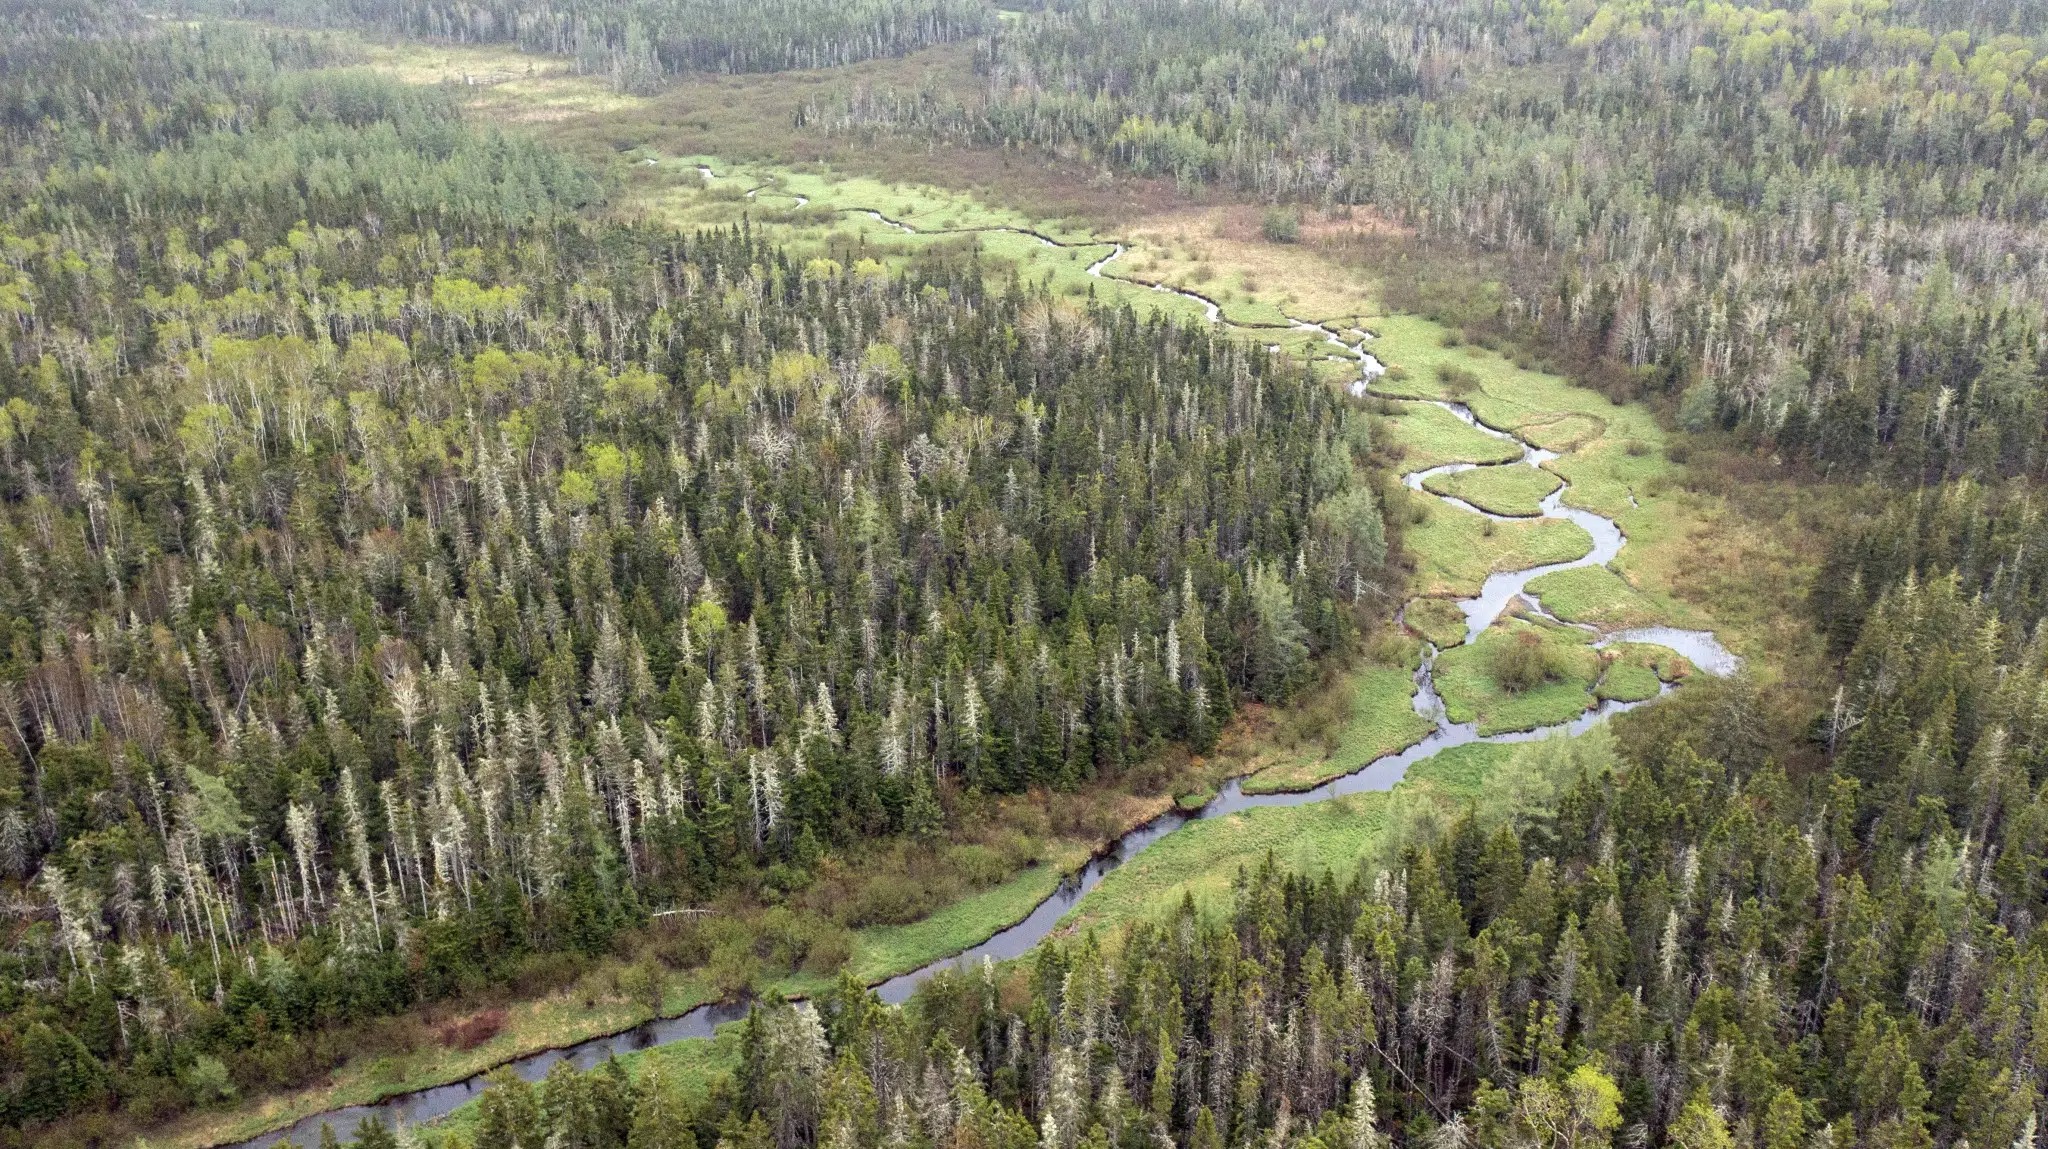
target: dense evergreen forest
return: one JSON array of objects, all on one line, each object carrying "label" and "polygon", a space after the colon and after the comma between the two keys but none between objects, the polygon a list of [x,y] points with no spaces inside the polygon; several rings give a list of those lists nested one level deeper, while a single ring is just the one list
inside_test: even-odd
[{"label": "dense evergreen forest", "polygon": [[1500,332],[1549,344],[1622,394],[1659,397],[1689,430],[1739,426],[1744,438],[1832,474],[1931,479],[2045,473],[2042,316],[2048,296],[2048,8],[2030,0],[1832,0],[1764,5],[1575,0],[1284,0],[1256,5],[1225,0],[1051,0],[1041,12],[1001,24],[977,49],[983,90],[965,99],[945,90],[866,90],[807,110],[813,126],[836,133],[913,132],[948,141],[1034,148],[1287,204],[1369,212],[1433,241],[1492,254],[1505,280],[1478,312]]},{"label": "dense evergreen forest", "polygon": [[[1182,910],[1115,935],[1050,942],[1017,968],[940,975],[901,1011],[886,1010],[855,982],[809,1003],[764,1002],[747,1021],[738,1074],[696,1101],[658,1071],[632,1083],[613,1066],[580,1077],[563,1067],[538,1088],[506,1080],[485,1097],[475,1149],[531,1144],[531,1128],[566,1146],[834,1146],[1116,1147],[1269,1145],[1310,1149],[1657,1144],[1691,1149],[2036,1145],[2048,1019],[2048,955],[2039,926],[2048,904],[2048,648],[2029,594],[1988,570],[2016,570],[2038,517],[1958,489],[1843,540],[1830,560],[1856,572],[1856,590],[1816,608],[1847,648],[1841,694],[1808,728],[1779,728],[1750,684],[1701,685],[1615,722],[1613,737],[1549,744],[1535,763],[1562,791],[1553,808],[1488,819],[1473,813],[1413,839],[1394,865],[1353,875],[1242,873],[1227,917]],[[1918,568],[1873,557],[1894,547],[1915,553]],[[388,1145],[393,1131],[367,1125],[359,1144]],[[1954,546],[1966,533],[1983,541],[1968,560]]]},{"label": "dense evergreen forest", "polygon": [[[1017,963],[938,974],[897,1010],[847,974],[808,1002],[762,997],[742,1028],[737,1071],[705,1083],[611,1065],[494,1085],[453,1149],[1328,1149],[1682,1146],[1686,1149],[2034,1149],[2048,1063],[2048,395],[2048,13],[2037,0],[1812,0],[1783,7],[1631,0],[1059,0],[1005,15],[970,0],[191,1],[154,14],[117,3],[0,4],[0,569],[0,1145],[105,1144],[193,1109],[317,1080],[364,1025],[500,984],[538,985],[672,910],[822,886],[836,859],[896,842],[934,844],[1004,796],[1119,779],[1174,751],[1204,752],[1247,705],[1292,699],[1398,602],[1399,525],[1381,520],[1367,409],[1257,343],[1047,294],[944,247],[887,265],[859,246],[795,256],[746,226],[688,234],[606,212],[618,185],[527,136],[463,120],[456,94],[359,71],[345,29],[562,54],[627,93],[685,74],[824,67],[972,40],[980,92],[859,90],[800,110],[803,130],[1053,154],[1278,207],[1274,240],[1301,239],[1288,214],[1369,217],[1498,276],[1448,316],[1664,413],[1707,467],[1762,467],[1841,506],[1805,602],[1830,678],[1769,693],[1749,677],[1706,683],[1515,759],[1556,798],[1415,820],[1360,872],[1248,868],[1221,907],[1165,906],[1137,925],[1057,936]],[[777,962],[816,976],[843,966],[845,931],[925,911],[854,903],[778,919]],[[369,1122],[331,1138],[410,1149],[421,1132]]]},{"label": "dense evergreen forest", "polygon": [[979,0],[566,0],[495,0],[489,4],[435,0],[188,0],[180,7],[192,11],[315,26],[359,28],[458,43],[506,43],[526,51],[570,56],[582,72],[606,77],[618,91],[652,92],[666,76],[701,72],[739,73],[818,68],[892,56],[975,36],[993,24],[992,10]]},{"label": "dense evergreen forest", "polygon": [[510,976],[537,955],[597,952],[655,908],[697,903],[740,881],[800,887],[827,849],[868,838],[943,835],[952,812],[985,796],[1112,775],[1170,740],[1204,746],[1243,698],[1282,699],[1352,633],[1352,608],[1386,553],[1377,504],[1352,478],[1366,427],[1302,369],[1216,334],[1053,301],[942,258],[896,276],[857,253],[797,262],[741,229],[687,236],[578,214],[604,194],[591,175],[529,141],[463,125],[444,94],[349,71],[324,39],[216,28],[164,30],[115,22],[25,37],[0,48],[0,632],[0,873],[17,913],[0,964],[0,1110],[14,1130],[111,1106],[145,1119],[238,1091],[294,1084],[332,1062],[330,1029]]}]

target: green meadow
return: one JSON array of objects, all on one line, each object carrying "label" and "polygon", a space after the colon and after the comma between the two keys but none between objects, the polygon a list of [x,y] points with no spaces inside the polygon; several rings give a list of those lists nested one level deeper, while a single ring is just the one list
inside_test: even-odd
[{"label": "green meadow", "polygon": [[1426,491],[1459,499],[1487,512],[1500,515],[1530,517],[1541,513],[1540,503],[1564,483],[1555,474],[1538,467],[1506,465],[1479,468],[1430,476],[1423,482]]}]

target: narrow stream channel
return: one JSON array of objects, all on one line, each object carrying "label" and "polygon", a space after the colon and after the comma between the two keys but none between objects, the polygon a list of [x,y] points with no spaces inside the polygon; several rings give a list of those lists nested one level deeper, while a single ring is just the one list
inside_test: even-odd
[{"label": "narrow stream channel", "polygon": [[[1111,871],[1188,823],[1265,807],[1299,806],[1346,795],[1391,789],[1412,765],[1453,747],[1475,742],[1510,743],[1583,732],[1601,720],[1641,704],[1604,701],[1570,721],[1533,730],[1480,736],[1475,723],[1450,722],[1434,686],[1432,645],[1416,673],[1415,710],[1437,723],[1429,735],[1403,750],[1376,759],[1310,790],[1250,795],[1233,779],[1197,812],[1170,811],[1118,837],[1021,920],[970,949],[882,982],[875,990],[884,1002],[901,1005],[924,980],[943,968],[1021,957],[1054,931],[1070,910]],[[745,1018],[746,1004],[717,1002],[618,1033],[516,1059],[503,1065],[525,1081],[540,1081],[558,1061],[586,1071],[612,1057],[688,1039],[711,1037],[718,1026]],[[399,1095],[374,1104],[345,1107],[306,1117],[290,1126],[235,1144],[232,1149],[263,1149],[286,1144],[315,1149],[324,1124],[345,1139],[363,1117],[376,1117],[388,1127],[422,1124],[444,1116],[475,1098],[485,1087],[483,1074],[457,1082]],[[1538,517],[1574,521],[1592,535],[1593,548],[1579,559],[1490,575],[1478,596],[1458,602],[1468,623],[1467,642],[1479,637],[1518,596],[1541,609],[1526,584],[1548,572],[1609,563],[1627,542],[1615,521],[1562,503],[1568,482],[1542,501]],[[1624,641],[1653,643],[1674,649],[1702,671],[1721,677],[1733,672],[1738,660],[1708,632],[1655,626],[1605,635],[1595,646]],[[1360,362],[1360,377],[1350,385],[1351,394],[1364,397],[1384,368],[1364,346],[1372,335],[1363,332],[1354,346],[1317,324],[1294,321],[1286,329],[1317,332]],[[1522,447],[1522,458],[1496,466],[1536,466],[1558,457],[1510,433],[1484,425],[1463,404],[1425,400],[1403,400],[1434,403],[1480,431]],[[1155,284],[1151,289],[1180,295],[1202,306],[1211,323],[1222,319],[1216,300]],[[1452,464],[1404,475],[1404,484],[1420,492],[1427,475],[1473,468],[1471,464]],[[1068,244],[1022,228],[972,229],[1025,235],[1057,247],[1100,247],[1104,244]],[[872,210],[842,208],[913,235],[917,229]],[[1086,268],[1096,278],[1128,249],[1114,242],[1110,253]],[[1510,521],[1452,497],[1433,496],[1464,512]],[[716,173],[698,168],[708,182]]]}]

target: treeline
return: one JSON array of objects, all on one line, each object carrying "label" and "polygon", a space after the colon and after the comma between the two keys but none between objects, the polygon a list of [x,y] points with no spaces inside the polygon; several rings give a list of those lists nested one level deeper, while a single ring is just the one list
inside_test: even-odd
[{"label": "treeline", "polygon": [[298,37],[171,29],[86,42],[9,44],[0,79],[0,880],[13,907],[0,975],[0,1113],[15,1130],[117,1104],[143,1122],[201,1101],[298,1082],[332,1063],[331,1029],[505,978],[537,955],[600,952],[651,909],[702,902],[747,881],[800,891],[833,847],[887,834],[939,837],[983,795],[1109,777],[1171,740],[1204,746],[1242,698],[1284,698],[1346,635],[1385,558],[1379,509],[1352,477],[1365,425],[1299,368],[1206,331],[1060,303],[943,258],[895,275],[855,252],[800,263],[741,229],[687,237],[579,218],[596,185],[532,143],[462,127],[441,97],[348,72],[299,72],[325,49]]},{"label": "treeline", "polygon": [[894,56],[979,35],[994,23],[993,8],[983,0],[512,0],[479,3],[418,0],[185,0],[181,8],[310,26],[351,27],[456,43],[503,43],[523,50],[572,57],[583,73],[604,76],[620,91],[650,92],[667,76],[700,72],[748,73],[829,67]]},{"label": "treeline", "polygon": [[[332,43],[304,36],[263,36],[203,25],[179,35],[31,36],[0,47],[0,131],[5,133],[0,199],[11,225],[8,263],[18,284],[16,330],[5,336],[21,357],[44,350],[37,330],[59,325],[98,339],[90,313],[105,311],[107,286],[81,291],[44,289],[32,281],[54,250],[45,237],[69,232],[57,248],[107,271],[119,265],[164,291],[193,276],[191,243],[239,243],[238,264],[262,252],[255,246],[303,224],[474,229],[515,228],[562,218],[601,197],[589,174],[529,139],[467,128],[448,94],[350,71],[308,71],[348,63]],[[130,228],[178,234],[170,274],[116,249]]]},{"label": "treeline", "polygon": [[[1836,702],[1802,726],[1744,680],[1699,684],[1575,743],[1538,744],[1512,766],[1564,782],[1553,807],[1419,824],[1389,863],[1354,875],[1242,873],[1227,904],[1206,915],[1187,905],[1111,937],[1055,938],[1015,967],[939,975],[894,1012],[846,983],[811,1004],[763,1003],[746,1023],[738,1071],[699,1097],[655,1073],[634,1084],[616,1069],[487,1092],[479,1123],[456,1139],[482,1149],[524,1144],[526,1128],[584,1146],[949,1146],[1339,1149],[1650,1145],[1692,1149],[2036,1145],[2048,983],[2048,692],[2048,641],[2002,593],[2032,542],[1983,523],[2027,512],[1960,490],[1900,509],[1920,530],[1880,515],[1840,542],[1832,564],[1862,570]],[[1876,539],[1896,537],[1926,565],[1889,568],[1871,558]],[[1941,539],[1977,532],[1984,546],[1943,551]],[[1817,601],[1821,618],[1840,618],[1840,604]]]},{"label": "treeline", "polygon": [[1887,4],[1832,0],[1783,7],[1662,3],[1220,3],[1215,0],[1142,0],[1130,4],[1058,3],[995,28],[977,50],[985,90],[964,102],[939,91],[858,91],[842,106],[808,108],[804,118],[824,132],[910,131],[977,145],[1025,146],[1288,203],[1369,208],[1431,241],[1489,253],[1507,273],[1486,324],[1611,367],[1617,392],[1662,398],[1690,428],[1732,427],[1759,449],[1839,474],[1913,481],[2045,473],[2042,312],[2048,305],[2048,15],[2038,3]]}]

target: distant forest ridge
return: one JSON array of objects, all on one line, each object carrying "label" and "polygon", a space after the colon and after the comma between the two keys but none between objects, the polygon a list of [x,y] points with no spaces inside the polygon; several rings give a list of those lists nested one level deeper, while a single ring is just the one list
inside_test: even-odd
[{"label": "distant forest ridge", "polygon": [[1651,396],[1692,430],[1726,429],[1772,453],[1834,475],[1877,475],[1909,484],[1965,474],[1986,478],[2046,472],[2042,315],[2048,312],[2048,8],[2039,3],[1906,3],[1825,0],[1783,7],[1649,1],[1561,3],[1135,0],[1111,4],[1059,4],[999,25],[976,49],[983,90],[964,98],[943,88],[857,89],[839,105],[807,108],[806,123],[826,133],[904,132],[968,145],[1023,146],[1284,204],[1332,210],[1366,207],[1453,251],[1482,253],[1502,277],[1487,292],[1417,300],[1461,322],[1555,347],[1618,396]]}]

